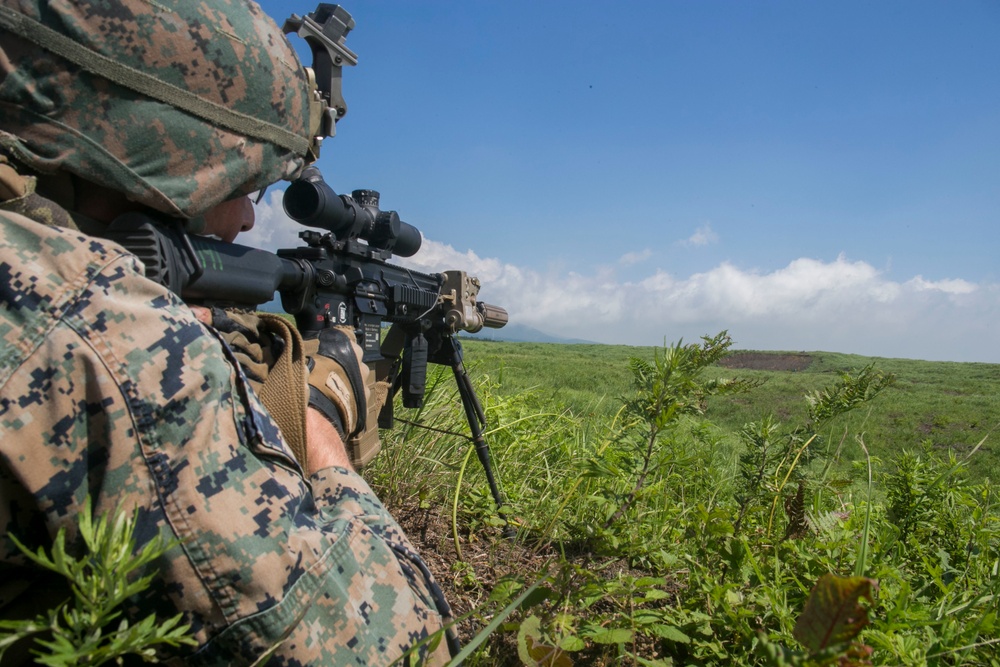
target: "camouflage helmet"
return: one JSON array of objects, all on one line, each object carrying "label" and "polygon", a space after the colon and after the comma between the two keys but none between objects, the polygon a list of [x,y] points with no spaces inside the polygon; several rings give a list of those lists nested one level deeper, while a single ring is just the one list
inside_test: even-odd
[{"label": "camouflage helmet", "polygon": [[193,217],[228,199],[258,190],[279,180],[294,177],[311,157],[310,87],[306,71],[278,26],[255,3],[244,0],[184,0],[169,3],[152,0],[0,0],[0,145],[21,162],[40,173],[68,172],[125,194],[130,199],[172,216]]}]

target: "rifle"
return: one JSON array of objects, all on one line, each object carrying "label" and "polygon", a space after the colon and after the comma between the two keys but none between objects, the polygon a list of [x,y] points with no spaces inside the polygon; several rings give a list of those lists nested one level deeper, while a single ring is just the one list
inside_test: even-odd
[{"label": "rifle", "polygon": [[[462,348],[456,334],[503,327],[509,318],[505,309],[479,301],[480,280],[460,270],[427,274],[388,263],[393,254],[409,258],[421,248],[421,232],[401,220],[395,211],[380,211],[378,191],[356,189],[351,196],[337,195],[325,182],[317,168],[310,167],[284,191],[283,208],[294,221],[323,231],[304,230],[299,235],[305,246],[273,252],[185,233],[179,221],[153,220],[145,213],[129,213],[117,218],[104,235],[127,248],[144,263],[147,277],[163,285],[190,304],[256,310],[279,294],[283,310],[295,317],[297,327],[305,339],[316,335],[324,327],[345,326],[353,328],[365,362],[380,378],[387,378],[392,390],[378,418],[378,428],[393,428],[393,397],[401,391],[404,408],[419,408],[423,406],[428,362],[452,368],[475,447],[498,509],[504,504],[492,468],[489,449],[482,432],[487,420],[464,366]],[[392,325],[383,340],[383,322]]]}]

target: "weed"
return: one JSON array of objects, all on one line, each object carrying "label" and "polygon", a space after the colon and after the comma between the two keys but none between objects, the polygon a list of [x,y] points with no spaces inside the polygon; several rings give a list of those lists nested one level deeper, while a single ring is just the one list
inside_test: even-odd
[{"label": "weed", "polygon": [[[969,473],[974,454],[990,455],[980,436],[964,450],[924,445],[899,429],[919,432],[920,414],[942,413],[906,404],[914,395],[913,368],[890,360],[886,371],[859,357],[815,355],[793,373],[748,370],[732,381],[730,369],[717,368],[731,344],[725,332],[694,345],[673,344],[633,359],[617,348],[600,358],[592,348],[495,344],[475,350],[503,357],[503,385],[475,372],[490,422],[489,438],[519,532],[517,542],[498,550],[499,531],[481,477],[471,468],[455,483],[468,446],[443,438],[429,448],[415,430],[385,448],[421,454],[404,456],[407,473],[383,472],[392,479],[418,481],[424,503],[458,509],[454,514],[463,556],[458,602],[477,600],[470,618],[482,618],[484,626],[467,628],[464,634],[480,638],[466,664],[595,665],[926,664],[990,664],[1000,609],[1000,519],[992,486]],[[808,612],[811,591],[832,576],[848,582],[878,581],[878,588],[844,584],[868,602],[869,623],[851,641],[815,645],[796,639],[799,619]],[[436,428],[446,429],[451,400],[443,394],[424,409]],[[949,418],[947,425],[996,422],[995,414]],[[756,416],[735,424],[731,407],[755,408]],[[502,610],[507,614],[486,639],[480,632]],[[511,610],[514,595],[537,583],[533,593]],[[962,397],[985,396],[985,384],[961,390]],[[558,388],[566,374],[573,374],[572,393]],[[931,377],[935,366],[915,364],[918,372]],[[1000,378],[981,372],[974,382]],[[590,367],[602,377],[586,380]]]},{"label": "weed", "polygon": [[157,537],[136,552],[134,536],[136,518],[117,511],[113,520],[106,515],[92,521],[89,496],[78,516],[78,526],[86,554],[76,559],[66,548],[65,529],[59,529],[50,553],[41,548],[34,552],[25,547],[14,535],[9,536],[21,552],[38,566],[64,578],[70,592],[69,599],[36,618],[0,621],[0,657],[17,642],[33,639],[32,654],[36,663],[53,667],[77,665],[99,665],[111,661],[120,661],[122,656],[137,655],[148,661],[155,660],[157,646],[196,645],[194,639],[188,636],[188,625],[180,625],[181,615],[162,620],[151,614],[132,626],[122,618],[120,607],[127,599],[148,587],[156,572],[130,578],[131,574],[145,567],[173,545]]}]

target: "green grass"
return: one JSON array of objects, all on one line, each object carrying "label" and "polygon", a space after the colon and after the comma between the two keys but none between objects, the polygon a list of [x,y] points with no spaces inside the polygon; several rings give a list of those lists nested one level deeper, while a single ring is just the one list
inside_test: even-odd
[{"label": "green grass", "polygon": [[[823,434],[838,441],[843,430],[864,432],[874,455],[888,458],[903,450],[920,448],[926,443],[943,452],[968,453],[984,436],[988,439],[969,466],[974,478],[1000,478],[1000,433],[994,433],[1000,423],[1000,368],[999,364],[932,362],[808,351],[812,363],[802,371],[771,371],[713,368],[705,375],[716,378],[737,375],[761,381],[761,386],[746,395],[710,398],[706,415],[716,425],[729,432],[736,432],[743,424],[771,414],[784,423],[798,423],[806,417],[805,393],[823,388],[841,374],[870,364],[897,377],[896,386],[867,410],[835,424],[839,431]],[[613,415],[632,386],[627,362],[634,356],[651,360],[655,347],[495,342],[463,339],[466,363],[477,374],[485,374],[498,383],[498,391],[506,396],[528,391],[579,416]],[[842,456],[853,461],[863,452],[851,441]],[[757,352],[762,355],[783,356],[783,352]]]},{"label": "green grass", "polygon": [[[993,429],[1000,419],[1000,404],[994,394],[1000,365],[946,364],[813,352],[811,365],[795,372],[731,369],[711,363],[724,339],[713,344],[643,348],[463,341],[466,362],[487,412],[487,437],[519,537],[512,542],[501,537],[501,524],[470,448],[450,374],[433,371],[426,406],[415,418],[435,431],[404,424],[384,435],[384,451],[366,475],[397,516],[437,516],[428,528],[409,525],[463,618],[465,640],[478,632],[490,634],[465,664],[732,665],[824,664],[871,649],[874,665],[999,665],[995,636],[1000,630],[1000,499],[987,480],[997,476]],[[823,647],[798,644],[795,627],[813,586],[826,574],[837,575],[835,590],[862,591],[870,584],[849,578],[857,573],[874,581],[869,626],[851,643]],[[510,602],[532,585],[537,588],[511,612]],[[809,392],[822,398],[813,413],[805,397]],[[750,380],[749,385],[727,385],[723,378]],[[490,623],[497,615],[511,614],[504,623]]]}]

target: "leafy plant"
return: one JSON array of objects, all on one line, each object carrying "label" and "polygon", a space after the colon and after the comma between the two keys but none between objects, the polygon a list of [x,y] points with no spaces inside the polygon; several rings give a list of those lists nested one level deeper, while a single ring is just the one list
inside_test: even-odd
[{"label": "leafy plant", "polygon": [[604,527],[608,528],[623,516],[645,484],[661,438],[685,415],[700,415],[705,411],[707,397],[748,391],[755,385],[752,381],[737,379],[705,379],[701,377],[704,370],[719,361],[727,352],[733,341],[724,330],[714,337],[703,337],[701,345],[694,344],[684,345],[680,341],[655,352],[652,364],[634,356],[629,365],[634,379],[634,395],[625,402],[625,411],[638,425],[641,436],[637,439],[623,439],[622,443],[640,463],[632,488],[618,507],[605,522]]},{"label": "leafy plant", "polygon": [[867,608],[859,603],[864,599],[873,604],[872,590],[878,586],[873,580],[861,577],[841,577],[826,573],[814,586],[796,623],[793,633],[796,640],[806,648],[808,652],[791,651],[769,641],[765,635],[761,637],[760,649],[769,664],[779,667],[795,665],[806,665],[818,667],[835,664],[841,667],[870,665],[871,647],[857,641],[858,635],[868,623]]},{"label": "leafy plant", "polygon": [[73,595],[67,600],[34,619],[0,621],[0,659],[12,645],[23,639],[34,638],[33,654],[37,663],[51,667],[94,666],[117,660],[126,655],[137,655],[148,661],[157,661],[157,648],[163,646],[196,645],[195,640],[188,635],[189,626],[180,624],[181,615],[159,620],[153,613],[133,625],[122,616],[121,607],[128,598],[146,589],[156,575],[155,571],[138,577],[131,576],[168,550],[175,543],[158,536],[136,552],[134,535],[136,518],[117,511],[113,520],[106,514],[93,521],[89,496],[78,515],[78,527],[86,552],[78,559],[67,551],[65,529],[59,529],[49,554],[41,546],[33,553],[13,535],[9,536],[23,554],[38,566],[64,577]]},{"label": "leafy plant", "polygon": [[845,414],[862,405],[867,404],[896,383],[895,374],[886,373],[875,367],[873,362],[858,370],[841,373],[839,381],[829,387],[806,393],[806,400],[809,405],[809,414],[812,421],[818,425]]}]

